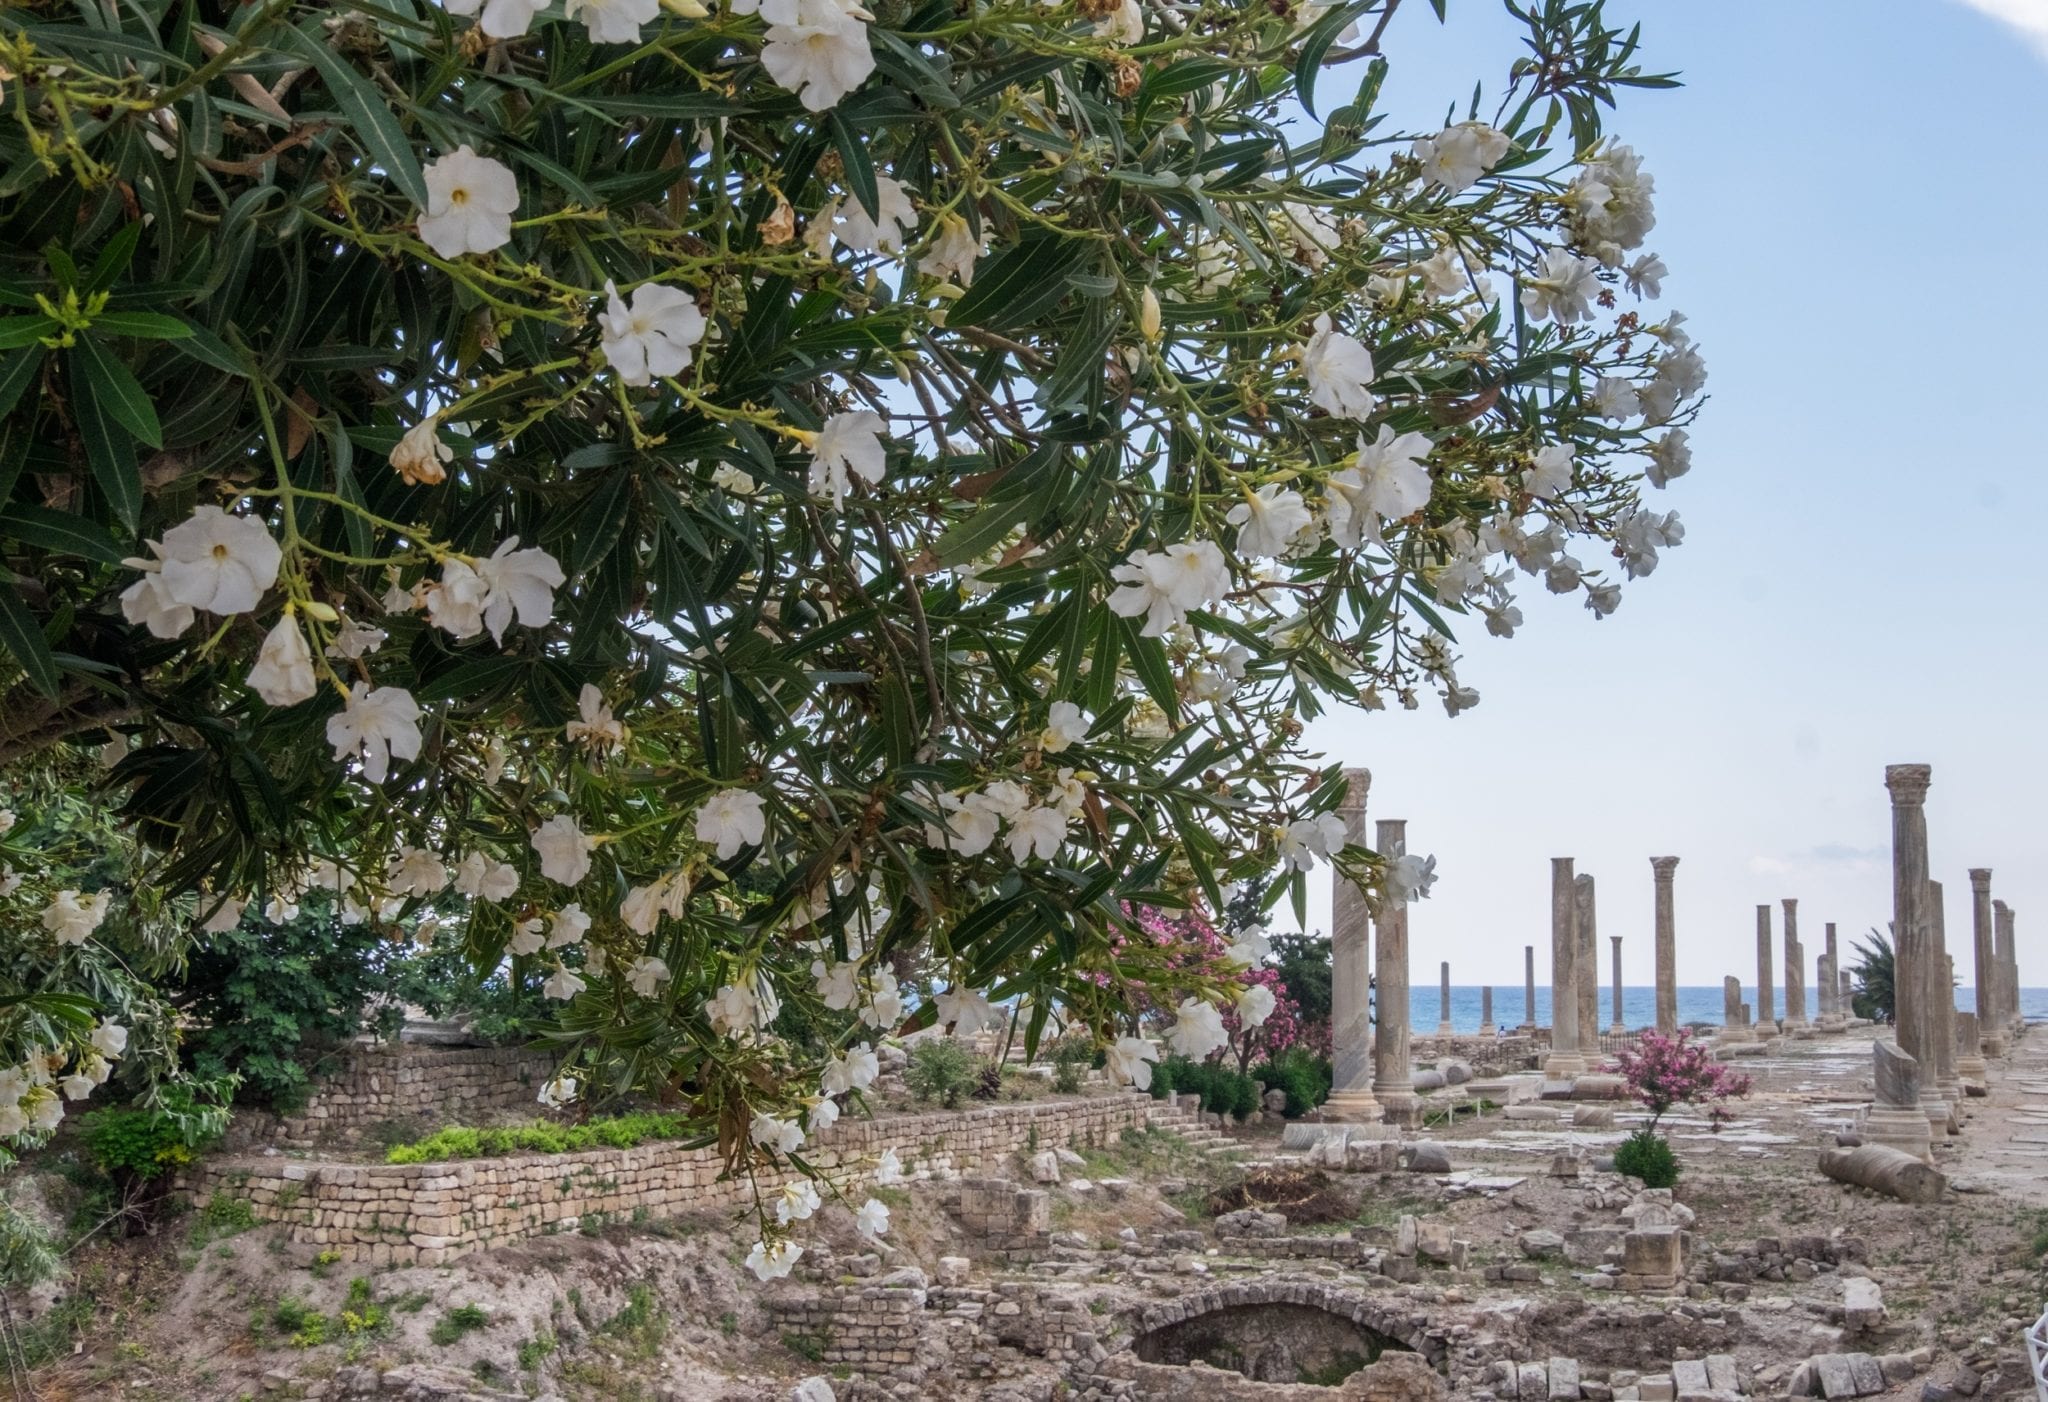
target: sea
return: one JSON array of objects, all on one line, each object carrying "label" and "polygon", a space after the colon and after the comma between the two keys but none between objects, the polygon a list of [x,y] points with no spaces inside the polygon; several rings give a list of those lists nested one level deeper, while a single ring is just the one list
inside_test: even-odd
[{"label": "sea", "polygon": [[[1721,986],[1680,986],[1677,990],[1679,1024],[1698,1022],[1719,1026],[1723,1020],[1723,991]],[[1452,985],[1449,1016],[1455,1033],[1474,1034],[1480,1026],[1482,990],[1479,986]],[[1440,986],[1411,986],[1411,1031],[1425,1036],[1435,1031],[1440,1023]],[[1655,987],[1623,985],[1623,1025],[1631,1029],[1655,1025]],[[1493,1011],[1496,1024],[1512,1027],[1525,1021],[1524,984],[1494,986]],[[2048,988],[2021,988],[2020,995],[2021,1012],[2029,1020],[2048,1020]],[[1536,1026],[1550,1026],[1551,990],[1546,980],[1536,988]],[[1612,984],[1602,984],[1598,1008],[1602,1031],[1612,1021]],[[1974,990],[1960,986],[1956,991],[1959,1010],[1974,1011]],[[1774,1010],[1782,1019],[1785,1012],[1783,987],[1773,988]],[[1812,987],[1806,989],[1809,1019],[1818,1017],[1818,1005]],[[1755,1009],[1757,996],[1753,986],[1745,986],[1743,997]]]}]

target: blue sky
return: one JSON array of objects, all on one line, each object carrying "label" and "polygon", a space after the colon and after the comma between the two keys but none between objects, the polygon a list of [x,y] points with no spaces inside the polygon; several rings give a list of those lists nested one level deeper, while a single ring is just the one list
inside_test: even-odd
[{"label": "blue sky", "polygon": [[[1681,512],[1688,536],[1607,620],[1535,591],[1520,598],[1529,624],[1510,642],[1463,630],[1460,675],[1484,703],[1453,721],[1440,708],[1323,718],[1310,736],[1330,756],[1375,772],[1369,817],[1409,819],[1409,848],[1439,855],[1437,892],[1410,915],[1417,969],[1451,959],[1454,982],[1519,984],[1525,943],[1547,978],[1549,858],[1569,854],[1600,880],[1600,932],[1624,935],[1625,981],[1650,982],[1651,855],[1677,853],[1679,976],[1686,984],[1754,977],[1754,906],[1798,897],[1802,942],[1815,954],[1830,919],[1846,941],[1889,918],[1889,808],[1881,777],[1886,762],[1932,763],[1931,851],[1961,981],[1969,983],[1969,866],[1993,867],[1995,893],[2015,906],[2023,983],[2048,985],[2048,742],[2036,717],[2045,668],[2030,482],[2040,481],[2046,430],[2028,411],[2048,399],[2037,329],[2048,322],[2048,287],[2039,276],[2048,208],[2037,145],[2048,124],[2048,0],[1920,0],[1914,3],[1609,2],[1609,19],[1643,20],[1645,69],[1682,72],[1685,88],[1626,95],[1608,130],[1642,152],[1657,181],[1658,225],[1648,244],[1671,266],[1664,303],[1684,311],[1709,363],[1711,402],[1693,430],[1694,468],[1655,504]],[[1494,0],[1451,0],[1448,26],[1411,0],[1389,27],[1386,102],[1408,128],[1430,126],[1482,76],[1493,93],[1517,51],[1514,26]],[[1328,928],[1327,875],[1310,906],[1310,925]]]}]

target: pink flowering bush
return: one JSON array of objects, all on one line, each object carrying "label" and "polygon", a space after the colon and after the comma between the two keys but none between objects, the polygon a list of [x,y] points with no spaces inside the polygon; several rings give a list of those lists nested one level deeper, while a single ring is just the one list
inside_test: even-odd
[{"label": "pink flowering bush", "polygon": [[1716,1111],[1721,1101],[1746,1096],[1752,1088],[1752,1080],[1713,1058],[1710,1048],[1696,1041],[1689,1027],[1670,1037],[1656,1032],[1645,1032],[1636,1051],[1622,1050],[1617,1057],[1619,1069],[1632,1093],[1650,1112],[1649,1132],[1654,1132],[1663,1115],[1679,1104],[1702,1105]]},{"label": "pink flowering bush", "polygon": [[[1226,955],[1229,943],[1200,911],[1170,912],[1143,906],[1134,912],[1139,928],[1165,955],[1166,978],[1142,991],[1132,986],[1132,1009],[1140,1015],[1170,1012],[1186,988],[1202,983],[1217,986],[1231,998],[1221,1004],[1222,1023],[1231,1040],[1228,1049],[1242,1072],[1256,1058],[1270,1058],[1309,1038],[1299,1008],[1276,970],[1263,966],[1244,969]],[[1256,986],[1267,988],[1274,998],[1273,1009],[1261,1026],[1245,1029],[1234,1001],[1244,990]]]}]

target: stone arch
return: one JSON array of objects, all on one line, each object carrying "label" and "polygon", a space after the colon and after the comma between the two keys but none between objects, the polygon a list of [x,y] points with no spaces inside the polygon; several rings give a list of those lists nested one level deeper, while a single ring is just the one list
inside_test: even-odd
[{"label": "stone arch", "polygon": [[1392,1297],[1377,1297],[1364,1291],[1316,1281],[1264,1279],[1234,1282],[1172,1300],[1152,1303],[1132,1311],[1128,1318],[1134,1352],[1147,1340],[1207,1315],[1262,1306],[1294,1306],[1320,1311],[1358,1326],[1424,1358],[1435,1369],[1441,1370],[1449,1351],[1448,1336],[1432,1327],[1427,1317],[1402,1307],[1404,1302]]}]

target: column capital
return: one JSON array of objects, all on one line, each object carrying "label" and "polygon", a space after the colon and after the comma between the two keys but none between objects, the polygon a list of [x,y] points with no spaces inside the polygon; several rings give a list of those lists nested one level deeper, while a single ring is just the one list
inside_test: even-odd
[{"label": "column capital", "polygon": [[1610,938],[1614,946],[1619,948],[1624,937],[1620,935],[1612,935]]},{"label": "column capital", "polygon": [[1786,912],[1790,914],[1796,911],[1797,903],[1797,898],[1783,898],[1781,903]]},{"label": "column capital", "polygon": [[2010,908],[2004,900],[2000,899],[1994,899],[1993,904],[1994,912],[2001,916],[2009,913]]},{"label": "column capital", "polygon": [[1362,812],[1366,807],[1372,777],[1368,769],[1360,767],[1343,770],[1347,789],[1337,805],[1338,812]]},{"label": "column capital", "polygon": [[1889,791],[1895,807],[1918,806],[1923,802],[1931,781],[1931,766],[1926,764],[1895,764],[1885,768],[1885,785]]},{"label": "column capital", "polygon": [[1769,928],[1772,911],[1772,906],[1768,903],[1760,903],[1756,906],[1760,928]]},{"label": "column capital", "polygon": [[1650,858],[1656,878],[1663,880],[1669,880],[1680,860],[1678,856],[1660,856]]},{"label": "column capital", "polygon": [[1984,868],[1974,868],[1967,871],[1972,890],[1981,892],[1989,890],[1992,877],[1992,869]]}]

